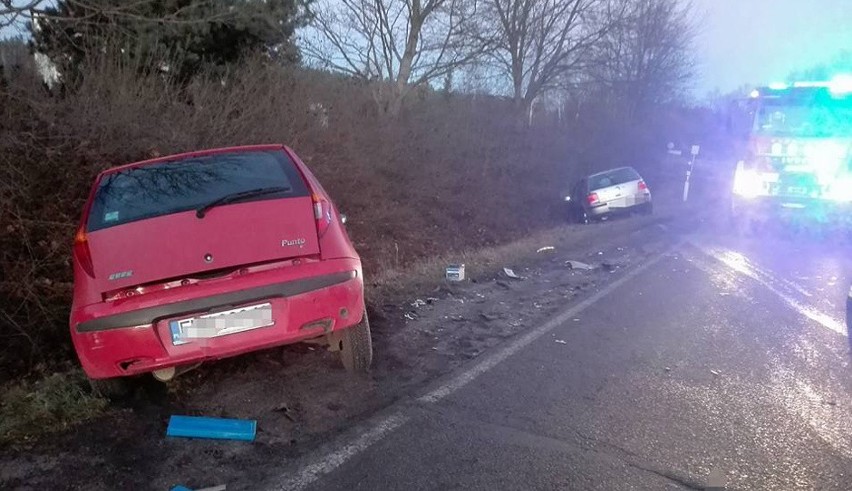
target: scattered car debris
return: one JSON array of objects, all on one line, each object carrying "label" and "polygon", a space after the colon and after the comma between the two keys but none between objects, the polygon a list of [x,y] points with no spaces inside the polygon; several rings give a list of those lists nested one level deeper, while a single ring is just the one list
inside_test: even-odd
[{"label": "scattered car debris", "polygon": [[445,273],[446,280],[458,282],[464,281],[465,277],[465,264],[452,264],[447,266]]},{"label": "scattered car debris", "polygon": [[553,246],[547,246],[539,248],[536,252],[538,253],[549,252],[553,252],[555,251],[555,247]]},{"label": "scattered car debris", "polygon": [[671,370],[671,368],[667,366],[668,367],[666,367],[663,369],[667,372],[670,372]]},{"label": "scattered car debris", "polygon": [[427,305],[427,302],[421,299],[417,299],[412,303],[410,305],[415,308],[419,308]]},{"label": "scattered car debris", "polygon": [[570,260],[566,261],[566,265],[568,265],[570,269],[575,270],[593,270],[594,266],[580,261]]},{"label": "scattered car debris", "polygon": [[566,345],[568,343],[565,340],[557,339],[556,338],[555,343],[560,344]]},{"label": "scattered car debris", "polygon": [[710,373],[714,375],[715,376],[719,376],[720,374],[720,372],[716,370],[710,370]]},{"label": "scattered car debris", "polygon": [[508,278],[520,280],[523,279],[523,278],[516,274],[512,269],[504,267],[503,270],[504,273]]},{"label": "scattered car debris", "polygon": [[417,319],[416,315],[412,313],[408,312],[404,314],[404,316],[405,318],[412,321]]},{"label": "scattered car debris", "polygon": [[245,441],[253,441],[256,434],[256,420],[248,420],[204,417],[171,415],[166,434],[165,435],[175,437],[240,440]]},{"label": "scattered car debris", "polygon": [[430,305],[431,305],[438,301],[440,299],[432,297],[428,297],[426,300],[426,303]]}]

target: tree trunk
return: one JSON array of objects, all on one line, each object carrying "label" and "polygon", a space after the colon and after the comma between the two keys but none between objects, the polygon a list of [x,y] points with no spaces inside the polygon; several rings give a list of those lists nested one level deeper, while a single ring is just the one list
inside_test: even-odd
[{"label": "tree trunk", "polygon": [[416,54],[423,22],[421,13],[419,0],[413,0],[410,15],[410,28],[403,53],[400,59],[399,68],[396,79],[395,87],[388,105],[388,114],[394,118],[398,117],[402,107],[403,100],[407,94],[409,87],[409,81],[411,76],[413,61]]}]

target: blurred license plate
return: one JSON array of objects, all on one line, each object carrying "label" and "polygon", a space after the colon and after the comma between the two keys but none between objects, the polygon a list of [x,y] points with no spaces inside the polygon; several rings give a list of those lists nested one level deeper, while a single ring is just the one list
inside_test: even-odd
[{"label": "blurred license plate", "polygon": [[273,324],[271,303],[264,303],[200,316],[181,320],[175,320],[170,322],[171,337],[174,345],[184,344],[194,339],[200,339],[217,337],[269,326]]}]

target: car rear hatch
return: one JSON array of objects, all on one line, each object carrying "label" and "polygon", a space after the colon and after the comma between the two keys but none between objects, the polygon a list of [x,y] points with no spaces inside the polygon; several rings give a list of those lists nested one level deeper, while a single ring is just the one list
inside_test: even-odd
[{"label": "car rear hatch", "polygon": [[86,239],[89,250],[95,288],[106,298],[118,291],[139,286],[227,274],[244,266],[320,254],[313,204],[309,190],[298,170],[282,150],[262,150],[211,154],[124,168],[103,175],[99,181],[86,222]]},{"label": "car rear hatch", "polygon": [[597,195],[597,204],[606,205],[610,208],[628,208],[647,201],[647,190],[642,179],[632,168],[621,168],[590,176],[589,183],[590,194]]}]

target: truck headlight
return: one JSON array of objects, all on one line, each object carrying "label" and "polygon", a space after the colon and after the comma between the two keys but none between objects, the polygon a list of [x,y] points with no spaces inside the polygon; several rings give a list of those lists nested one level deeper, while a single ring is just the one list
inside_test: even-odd
[{"label": "truck headlight", "polygon": [[739,167],[736,172],[734,181],[733,192],[738,195],[747,198],[753,198],[761,194],[763,190],[763,183],[758,173],[755,170]]}]

